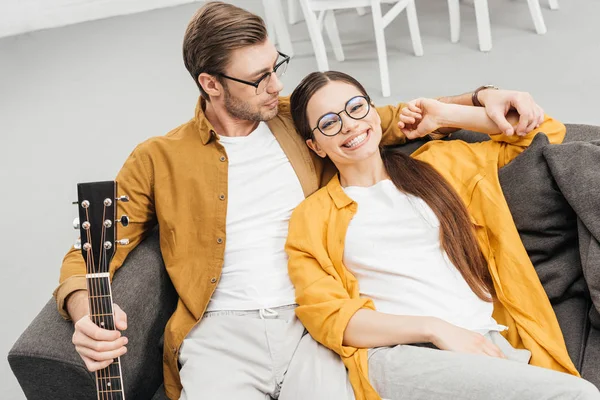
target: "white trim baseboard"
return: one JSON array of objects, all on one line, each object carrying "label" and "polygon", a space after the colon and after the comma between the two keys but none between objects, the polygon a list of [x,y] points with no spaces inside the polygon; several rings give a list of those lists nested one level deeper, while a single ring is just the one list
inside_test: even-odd
[{"label": "white trim baseboard", "polygon": [[72,0],[62,1],[51,1],[47,0],[35,1],[14,0],[11,4],[4,3],[0,12],[0,37],[12,36],[39,30],[60,27],[83,22],[136,13],[184,4],[204,1],[202,0],[80,0],[76,2]]}]

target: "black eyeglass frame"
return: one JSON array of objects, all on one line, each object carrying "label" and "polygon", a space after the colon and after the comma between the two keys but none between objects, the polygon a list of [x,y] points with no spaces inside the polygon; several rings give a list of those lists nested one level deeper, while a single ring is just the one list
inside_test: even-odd
[{"label": "black eyeglass frame", "polygon": [[[248,81],[228,76],[224,74],[220,73],[219,74],[221,77],[241,83],[255,87],[257,96],[259,94],[261,94],[257,92],[260,84],[264,79],[270,78],[271,74],[276,73],[279,68],[284,64],[289,64],[291,57],[279,51],[278,52],[279,55],[284,58],[284,59],[275,65],[272,71],[266,73],[260,77],[257,81],[253,82]],[[282,76],[286,73],[284,72]]]},{"label": "black eyeglass frame", "polygon": [[[323,115],[319,118],[317,122],[317,126],[311,130],[311,134],[314,135],[314,130],[317,129],[325,136],[331,137],[335,136],[340,133],[343,127],[343,121],[341,117],[341,113],[345,112],[349,117],[355,120],[360,120],[365,118],[369,113],[371,109],[371,101],[369,96],[363,95],[357,95],[359,96],[354,96],[347,101],[345,105],[344,109],[337,113],[329,112]],[[340,127],[338,131],[334,134],[327,134],[322,131],[319,127],[321,120],[325,117],[332,114],[338,116],[340,120]],[[351,116],[346,110],[350,102],[357,98],[362,98],[366,100],[367,104],[367,110],[364,116],[357,118]]]}]

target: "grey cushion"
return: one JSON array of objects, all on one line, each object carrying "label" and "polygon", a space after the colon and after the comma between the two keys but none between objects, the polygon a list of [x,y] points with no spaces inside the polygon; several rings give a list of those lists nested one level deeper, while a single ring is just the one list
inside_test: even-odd
[{"label": "grey cushion", "polygon": [[[581,266],[577,236],[577,217],[562,194],[558,189],[543,155],[544,148],[550,147],[547,135],[538,134],[528,149],[499,171],[500,182],[519,234],[544,288],[552,303],[571,358],[577,368],[581,368],[583,350],[587,333],[587,327],[584,323],[589,305]],[[567,299],[581,299],[569,301]]]},{"label": "grey cushion", "polygon": [[564,300],[558,304],[554,304],[553,307],[561,329],[569,355],[579,372],[582,370],[588,332],[590,327],[588,317],[588,313],[590,309],[591,301],[583,296],[578,296]]},{"label": "grey cushion", "polygon": [[575,141],[580,141],[587,142],[596,140],[600,140],[600,127],[596,126],[579,124],[566,124],[567,132],[563,143],[569,143]]},{"label": "grey cushion", "polygon": [[593,327],[591,327],[589,332],[583,360],[583,366],[581,372],[583,377],[594,384],[600,389],[600,330]]},{"label": "grey cushion", "polygon": [[169,399],[166,395],[164,388],[164,385],[161,385],[156,392],[152,398],[152,400],[169,400]]},{"label": "grey cushion", "polygon": [[584,286],[574,284],[583,277],[582,276],[577,239],[577,224],[576,215],[558,189],[544,158],[543,150],[549,143],[546,135],[538,134],[529,147],[518,157],[499,171],[500,182],[519,234],[550,300],[556,303],[573,296],[583,294]]},{"label": "grey cushion", "polygon": [[600,140],[589,142],[573,142],[551,147],[544,150],[544,155],[560,189],[569,203],[576,212],[580,222],[580,232],[582,256],[584,258],[583,271],[596,309],[600,311],[600,247],[598,243],[600,239]]}]

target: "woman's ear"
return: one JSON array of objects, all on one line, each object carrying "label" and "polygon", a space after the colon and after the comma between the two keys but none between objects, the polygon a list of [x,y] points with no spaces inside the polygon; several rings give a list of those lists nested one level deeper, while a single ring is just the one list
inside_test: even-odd
[{"label": "woman's ear", "polygon": [[198,77],[198,81],[201,86],[206,93],[210,96],[214,97],[218,97],[222,92],[222,86],[220,82],[213,76],[209,74],[205,73],[201,73]]},{"label": "woman's ear", "polygon": [[325,158],[327,155],[319,146],[316,140],[311,139],[307,139],[306,142],[307,146],[318,155],[323,158]]}]

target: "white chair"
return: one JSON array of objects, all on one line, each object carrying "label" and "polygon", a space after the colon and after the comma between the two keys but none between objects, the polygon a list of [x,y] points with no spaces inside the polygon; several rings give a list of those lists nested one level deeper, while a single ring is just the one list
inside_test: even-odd
[{"label": "white chair", "polygon": [[[365,7],[370,7],[372,13],[380,71],[383,97],[387,97],[391,94],[385,37],[384,32],[385,27],[405,9],[407,13],[409,28],[415,55],[422,56],[423,50],[414,0],[300,0],[302,9],[316,57],[319,71],[325,71],[329,69],[324,42],[321,32],[324,22],[336,57],[341,62],[344,57],[333,12],[335,10],[356,8],[363,12]],[[393,4],[392,8],[383,16],[380,3],[388,3]],[[315,13],[319,13],[318,17]]]},{"label": "white chair", "polygon": [[[288,8],[288,22],[292,25],[298,22],[299,22],[298,5],[298,0],[287,0]],[[359,16],[364,16],[367,12],[365,8],[364,7],[360,7],[356,9]]]},{"label": "white chair", "polygon": [[[491,28],[489,15],[488,0],[474,0],[474,4],[480,50],[484,52],[490,51],[492,48]],[[454,44],[460,40],[460,5],[459,0],[448,0],[449,13],[450,17],[451,40]],[[540,6],[539,0],[527,0],[530,13],[538,34],[542,35],[547,32]],[[550,9],[558,9],[558,4],[557,0],[549,0]]]},{"label": "white chair", "polygon": [[279,44],[279,47],[282,52],[291,57],[294,55],[293,49],[282,6],[281,0],[262,0],[263,5],[265,12],[265,22],[267,26],[268,34],[272,41]]}]

